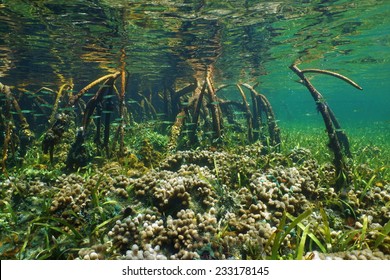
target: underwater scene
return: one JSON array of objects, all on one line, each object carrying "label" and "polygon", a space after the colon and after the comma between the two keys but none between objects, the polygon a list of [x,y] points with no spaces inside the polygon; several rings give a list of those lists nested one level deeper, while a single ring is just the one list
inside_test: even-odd
[{"label": "underwater scene", "polygon": [[0,259],[123,260],[147,259],[176,260],[226,259],[241,260],[314,260],[318,259],[373,260],[390,260],[390,0],[345,1],[303,0],[259,1],[251,0],[153,0],[0,0]]}]

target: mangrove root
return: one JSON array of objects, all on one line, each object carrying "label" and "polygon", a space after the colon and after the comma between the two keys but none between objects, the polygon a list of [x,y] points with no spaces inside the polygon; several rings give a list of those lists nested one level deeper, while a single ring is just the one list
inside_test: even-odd
[{"label": "mangrove root", "polygon": [[69,115],[65,113],[61,113],[56,115],[56,120],[52,126],[45,134],[42,143],[42,147],[44,154],[48,154],[49,152],[50,158],[50,162],[53,163],[54,153],[54,148],[61,140],[64,133],[68,127],[70,123],[70,115]]},{"label": "mangrove root", "polygon": [[314,87],[305,76],[304,73],[319,73],[334,76],[343,80],[361,90],[362,88],[357,84],[348,78],[337,73],[329,71],[316,69],[311,69],[301,70],[295,65],[291,65],[290,69],[299,76],[303,83],[308,89],[317,105],[317,109],[321,114],[324,121],[329,139],[329,147],[332,151],[334,155],[334,163],[336,170],[336,181],[335,188],[339,191],[347,185],[346,166],[343,157],[343,148],[346,155],[350,157],[349,144],[346,134],[342,130],[333,112],[329,107],[329,106],[324,100],[323,96]]},{"label": "mangrove root", "polygon": [[177,147],[178,141],[179,136],[180,136],[183,124],[187,114],[185,109],[183,109],[177,116],[175,121],[171,128],[170,137],[168,145],[168,151],[171,152],[175,152]]},{"label": "mangrove root", "polygon": [[193,127],[191,131],[190,130],[189,140],[191,145],[195,145],[198,144],[197,132],[198,128],[199,117],[200,111],[203,101],[203,97],[206,89],[207,84],[205,81],[199,93],[195,93],[193,101],[194,107],[192,119]]},{"label": "mangrove root", "polygon": [[236,85],[241,95],[243,103],[242,103],[245,110],[245,112],[247,120],[248,138],[249,143],[252,143],[254,135],[253,134],[253,116],[250,110],[250,108],[246,98],[245,94],[243,90],[239,84]]},{"label": "mangrove root", "polygon": [[90,159],[86,146],[84,144],[84,132],[82,128],[80,128],[77,132],[75,141],[72,145],[68,153],[68,155],[66,161],[66,168],[73,171],[79,169],[77,168],[83,167],[87,165]]},{"label": "mangrove root", "polygon": [[280,134],[280,130],[277,123],[273,109],[270,103],[266,97],[262,94],[258,93],[253,87],[245,83],[240,84],[250,90],[254,99],[253,103],[255,103],[253,120],[256,121],[254,125],[255,129],[261,128],[262,124],[261,117],[261,110],[264,110],[267,118],[268,131],[269,135],[269,146],[276,147],[279,151],[281,142]]},{"label": "mangrove root", "polygon": [[102,82],[107,81],[105,80],[111,79],[115,80],[117,78],[121,75],[121,72],[117,71],[119,72],[114,72],[116,73],[106,75],[92,82],[79,91],[78,93],[70,98],[68,106],[71,107],[90,89]]},{"label": "mangrove root", "polygon": [[[19,157],[23,158],[27,151],[28,146],[33,142],[34,137],[34,133],[30,129],[29,125],[26,119],[23,114],[18,102],[12,93],[9,87],[0,83],[0,94],[5,96],[5,102],[2,114],[2,126],[4,126],[4,136],[2,154],[1,167],[4,174],[7,174],[6,169],[6,162],[8,158],[8,151],[12,142],[13,134],[17,137],[13,132],[15,126],[13,117],[10,110],[14,109],[19,119],[20,126],[19,129]],[[16,146],[15,144],[12,150],[14,155],[16,152]]]},{"label": "mangrove root", "polygon": [[222,133],[221,132],[222,120],[221,111],[215,89],[211,79],[211,76],[212,72],[208,70],[206,79],[209,96],[211,102],[210,102],[212,118],[214,137],[213,141],[220,141]]}]

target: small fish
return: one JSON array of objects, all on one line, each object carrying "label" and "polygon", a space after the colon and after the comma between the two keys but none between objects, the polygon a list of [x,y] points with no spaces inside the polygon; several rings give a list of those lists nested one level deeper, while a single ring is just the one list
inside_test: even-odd
[{"label": "small fish", "polygon": [[106,95],[102,98],[105,99],[110,99],[116,96],[114,95]]},{"label": "small fish", "polygon": [[107,114],[112,114],[113,112],[114,111],[107,110],[103,110],[102,113]]},{"label": "small fish", "polygon": [[94,156],[94,159],[98,159],[103,160],[106,158],[102,156]]},{"label": "small fish", "polygon": [[35,112],[32,110],[22,110],[20,111],[24,114],[29,114]]},{"label": "small fish", "polygon": [[39,91],[37,94],[42,94],[49,95],[50,93],[50,95],[54,93],[55,92],[44,90]]},{"label": "small fish", "polygon": [[33,116],[36,117],[41,117],[46,116],[46,114],[40,113],[34,113]]},{"label": "small fish", "polygon": [[57,111],[64,112],[70,112],[74,111],[74,108],[68,107],[64,108],[61,108]]},{"label": "small fish", "polygon": [[203,133],[206,135],[211,135],[216,134],[212,131],[208,131],[208,132]]},{"label": "small fish", "polygon": [[46,103],[40,105],[42,106],[40,107],[53,108],[53,105],[49,104],[44,104]]}]

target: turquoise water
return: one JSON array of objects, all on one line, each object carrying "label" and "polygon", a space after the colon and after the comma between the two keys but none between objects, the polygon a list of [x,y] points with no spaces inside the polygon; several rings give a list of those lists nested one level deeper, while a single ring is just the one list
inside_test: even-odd
[{"label": "turquoise water", "polygon": [[[223,1],[45,0],[0,0],[0,259],[132,259],[140,247],[147,252],[153,244],[153,257],[177,259],[297,259],[319,257],[311,251],[320,249],[323,254],[348,253],[340,258],[390,259],[389,220],[390,96],[390,1],[279,1],[229,0]],[[333,71],[350,78],[362,87],[362,91],[333,76],[309,73],[304,74],[321,93],[342,126],[326,133],[320,109],[323,101],[316,104],[309,91],[290,68],[293,63],[303,70],[311,68]],[[247,83],[268,98],[276,115],[273,120],[262,97],[243,88],[245,103],[236,83]],[[348,153],[342,128],[348,134],[352,157]],[[109,73],[90,89],[83,91],[84,86]],[[287,227],[291,233],[278,240]],[[263,111],[257,114],[254,102]],[[361,250],[369,255],[359,256]]]},{"label": "turquoise water", "polygon": [[0,6],[0,82],[17,88],[37,89],[42,86],[57,87],[72,77],[77,90],[99,76],[120,68],[120,55],[122,47],[126,53],[126,68],[131,74],[131,82],[142,87],[159,87],[163,84],[189,81],[207,66],[213,65],[215,70],[214,80],[217,85],[241,81],[253,83],[260,82],[259,90],[269,98],[281,122],[316,122],[315,108],[306,88],[296,82],[297,78],[287,67],[295,62],[300,62],[300,68],[318,68],[336,71],[351,78],[364,88],[362,92],[332,77],[312,75],[312,81],[322,93],[344,125],[351,126],[356,124],[369,125],[375,122],[389,122],[390,56],[389,49],[390,1],[174,1],[10,1],[2,0]]}]

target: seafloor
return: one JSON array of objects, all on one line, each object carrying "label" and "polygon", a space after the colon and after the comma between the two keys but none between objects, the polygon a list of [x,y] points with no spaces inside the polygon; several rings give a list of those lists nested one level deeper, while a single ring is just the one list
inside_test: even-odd
[{"label": "seafloor", "polygon": [[[274,151],[264,152],[264,147],[258,143],[237,147],[221,149],[214,148],[189,150],[163,154],[154,149],[145,140],[139,150],[143,152],[141,156],[130,153],[121,161],[95,159],[95,163],[75,172],[68,172],[41,164],[31,165],[10,173],[9,178],[1,180],[0,259],[283,259],[390,259],[389,217],[390,187],[385,166],[370,166],[366,163],[349,162],[348,186],[339,192],[333,188],[335,171],[332,165],[317,159],[310,149],[295,147],[278,153]],[[381,154],[377,147],[364,146],[354,152],[373,158]],[[319,146],[324,143],[311,143]]]}]

